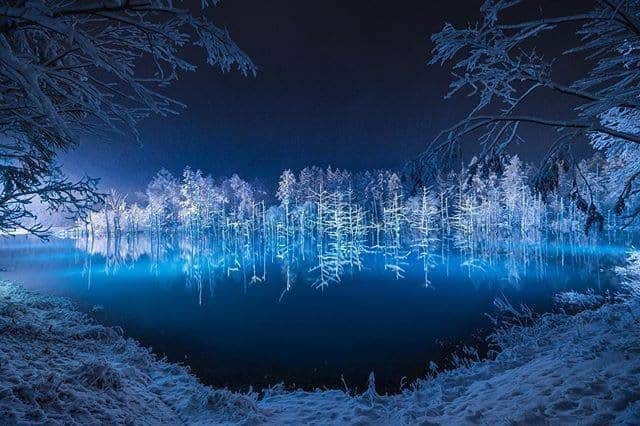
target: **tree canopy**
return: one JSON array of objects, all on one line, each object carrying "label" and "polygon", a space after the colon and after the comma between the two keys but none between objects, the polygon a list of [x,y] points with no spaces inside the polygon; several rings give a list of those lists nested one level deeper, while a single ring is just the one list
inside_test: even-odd
[{"label": "tree canopy", "polygon": [[89,178],[73,181],[67,179],[56,164],[56,157],[60,150],[70,149],[86,136],[95,140],[118,134],[138,140],[138,122],[152,115],[177,114],[185,105],[163,93],[164,89],[178,78],[180,72],[195,70],[196,66],[185,59],[185,50],[192,45],[204,51],[206,63],[224,72],[235,68],[245,75],[255,73],[255,66],[233,41],[227,30],[212,23],[204,12],[218,1],[202,0],[200,9],[194,11],[171,0],[9,0],[0,7],[0,232],[11,232],[21,229],[40,235],[46,232],[31,209],[32,202],[40,202],[49,208],[75,215],[83,215],[102,201],[96,190],[96,180]]},{"label": "tree canopy", "polygon": [[[452,79],[447,99],[463,91],[476,102],[465,118],[439,134],[419,160],[420,167],[433,171],[457,158],[461,141],[468,135],[479,140],[478,163],[490,164],[495,169],[501,169],[500,157],[506,149],[520,138],[522,124],[545,127],[554,130],[535,178],[538,189],[544,192],[554,189],[558,181],[558,163],[574,172],[576,181],[583,178],[571,148],[578,141],[584,141],[608,156],[626,156],[628,161],[611,172],[611,178],[623,183],[618,192],[617,211],[632,220],[640,211],[626,205],[635,193],[640,170],[637,165],[637,155],[640,142],[638,123],[640,80],[640,0],[597,0],[584,3],[584,8],[563,16],[545,16],[542,7],[533,19],[521,19],[531,2],[520,0],[486,0],[480,9],[481,19],[465,27],[456,27],[449,23],[431,38],[435,45],[429,64],[452,65]],[[537,95],[551,97],[568,108],[562,118],[550,115],[535,99]],[[538,42],[543,37],[563,37],[568,42],[566,34],[575,35],[575,44],[558,54],[553,51],[555,44]],[[598,220],[598,207],[593,203],[588,184],[588,194],[575,198],[583,201],[591,220]],[[524,141],[533,144],[541,144],[545,141]],[[576,76],[567,80],[567,73]]]}]

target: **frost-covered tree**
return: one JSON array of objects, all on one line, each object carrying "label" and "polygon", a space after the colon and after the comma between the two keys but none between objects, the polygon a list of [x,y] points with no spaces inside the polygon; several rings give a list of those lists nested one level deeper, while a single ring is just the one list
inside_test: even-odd
[{"label": "frost-covered tree", "polygon": [[239,219],[250,217],[252,213],[252,208],[254,204],[254,198],[253,189],[249,183],[242,179],[237,174],[233,174],[230,178],[224,180],[220,185],[222,189],[228,209]]},{"label": "frost-covered tree", "polygon": [[[459,153],[459,143],[466,135],[477,135],[481,148],[478,159],[485,164],[495,164],[508,146],[519,139],[519,130],[522,124],[552,128],[547,153],[536,176],[538,190],[551,191],[557,183],[556,165],[559,160],[567,161],[574,167],[577,163],[570,154],[570,148],[576,140],[582,140],[612,155],[627,153],[629,166],[619,170],[618,179],[625,183],[617,191],[619,211],[624,210],[624,203],[633,193],[640,175],[634,168],[638,158],[634,153],[640,143],[638,127],[640,72],[637,65],[640,60],[640,0],[600,0],[585,2],[575,12],[563,16],[547,15],[542,8],[530,19],[523,18],[522,10],[536,10],[523,8],[524,0],[486,0],[480,10],[482,16],[479,21],[462,28],[447,23],[442,30],[432,36],[435,46],[430,64],[453,63],[453,79],[448,97],[465,90],[478,101],[466,118],[439,134],[419,161],[428,166],[448,161]],[[586,217],[586,231],[601,222],[600,207],[582,194],[575,194],[573,198],[577,206]],[[534,100],[542,94],[568,106],[562,118],[551,116]],[[558,56],[551,44],[539,45],[536,41],[542,37],[561,37],[568,43],[577,41]],[[635,218],[639,211],[633,210],[627,213]],[[576,76],[567,81],[566,75]]]},{"label": "frost-covered tree", "polygon": [[402,278],[404,275],[404,261],[408,254],[403,239],[406,234],[407,223],[406,210],[404,203],[402,187],[398,174],[392,173],[387,183],[385,204],[383,210],[384,249],[385,261],[385,268],[394,272],[396,278]]},{"label": "frost-covered tree", "polygon": [[0,5],[0,231],[7,232],[23,229],[42,236],[46,231],[32,211],[32,204],[41,204],[52,210],[63,210],[66,214],[81,215],[101,203],[95,180],[87,178],[76,181],[68,180],[56,165],[56,153],[72,148],[83,138],[100,138],[113,132],[138,137],[138,121],[152,115],[176,114],[184,105],[164,94],[162,89],[177,79],[180,72],[194,70],[195,66],[186,59],[185,50],[192,45],[204,50],[207,63],[224,71],[236,68],[245,74],[255,73],[253,64],[231,39],[227,31],[211,22],[204,10],[217,2],[203,0],[201,8],[192,10],[181,2],[166,0],[5,0]]},{"label": "frost-covered tree", "polygon": [[121,193],[114,189],[111,189],[105,197],[104,202],[104,210],[106,233],[107,236],[114,235],[119,236],[122,230],[121,224],[127,207],[126,204],[126,195]]},{"label": "frost-covered tree", "polygon": [[276,196],[281,203],[284,209],[284,221],[286,244],[289,245],[289,239],[292,232],[291,225],[292,219],[291,215],[293,206],[295,202],[295,195],[297,182],[294,174],[289,170],[285,170],[281,175]]},{"label": "frost-covered tree", "polygon": [[425,286],[429,286],[430,282],[428,272],[435,264],[436,253],[438,240],[438,229],[437,225],[440,218],[438,207],[438,202],[433,194],[428,189],[423,187],[420,195],[410,198],[407,203],[407,207],[410,225],[412,233],[411,237],[412,245],[417,251],[418,258],[422,259],[424,274]]},{"label": "frost-covered tree", "polygon": [[453,239],[454,246],[462,253],[465,263],[470,266],[473,265],[476,260],[477,224],[478,221],[479,207],[469,185],[470,182],[462,172],[457,178],[457,192],[452,207],[452,212],[450,216],[451,224],[451,228],[453,232]]},{"label": "frost-covered tree", "polygon": [[[526,183],[526,176],[524,175],[523,166],[518,156],[513,156],[507,163],[499,183],[504,207],[503,222],[507,228],[514,231],[519,235],[522,228],[528,200],[527,197],[529,188]],[[515,235],[509,235],[512,239]]]},{"label": "frost-covered tree", "polygon": [[186,224],[190,227],[191,231],[198,231],[204,224],[208,215],[209,205],[208,195],[212,193],[213,189],[209,187],[209,183],[205,178],[200,170],[193,171],[190,167],[186,167],[183,172],[182,179],[180,186],[180,210],[179,215],[181,222]]},{"label": "frost-covered tree", "polygon": [[144,208],[140,207],[139,203],[133,203],[128,209],[126,213],[127,228],[127,232],[132,235],[136,236],[141,230],[148,226],[148,216]]},{"label": "frost-covered tree", "polygon": [[296,186],[297,184],[295,175],[289,170],[284,170],[281,175],[276,196],[282,203],[284,205],[288,205],[295,201]]},{"label": "frost-covered tree", "polygon": [[366,184],[362,185],[364,193],[362,196],[365,211],[368,211],[371,218],[370,226],[373,231],[371,234],[369,243],[373,249],[382,249],[383,243],[383,227],[385,196],[387,187],[387,183],[390,179],[390,172],[382,170],[365,173]]},{"label": "frost-covered tree", "polygon": [[180,186],[178,181],[170,172],[165,169],[161,169],[147,186],[145,194],[147,199],[151,226],[157,233],[165,228],[176,224],[178,218],[180,198]]},{"label": "frost-covered tree", "polygon": [[[297,179],[292,171],[283,172],[275,197],[280,202],[269,206],[259,188],[236,175],[219,180],[187,167],[179,180],[166,170],[161,170],[146,188],[146,205],[126,204],[117,191],[109,195],[105,208],[91,214],[89,223],[78,223],[75,236],[90,235],[83,247],[93,246],[94,234],[109,259],[109,270],[114,271],[131,256],[138,257],[143,253],[135,248],[137,240],[148,241],[153,271],[157,271],[158,262],[178,246],[188,271],[239,278],[246,285],[266,282],[268,260],[280,266],[285,279],[282,297],[297,283],[305,280],[318,289],[339,283],[345,274],[365,268],[368,261],[378,262],[398,278],[402,278],[411,262],[422,263],[425,285],[429,286],[429,271],[440,262],[448,269],[451,259],[461,259],[461,265],[472,271],[505,266],[509,282],[517,282],[530,264],[542,265],[546,255],[552,251],[564,261],[566,252],[575,256],[592,243],[600,243],[601,234],[590,237],[583,232],[585,214],[571,200],[576,191],[593,193],[595,203],[615,203],[615,197],[608,196],[616,187],[604,170],[619,166],[616,162],[598,154],[578,164],[582,180],[567,171],[561,162],[556,164],[558,185],[545,197],[534,189],[529,178],[532,168],[517,157],[504,155],[499,159],[503,166],[500,175],[474,158],[468,167],[439,176],[433,188],[420,188],[419,195],[408,196],[398,174],[388,171],[365,172],[353,177],[350,173],[335,169],[305,168]],[[614,231],[605,236],[614,243],[629,235]],[[204,281],[196,274],[194,284],[201,296]]]},{"label": "frost-covered tree", "polygon": [[[602,151],[606,161],[604,172],[607,178],[607,188],[611,190],[608,197],[608,201],[613,204],[614,211],[621,216],[625,226],[634,222],[640,215],[640,200],[637,196],[640,192],[640,144],[617,137],[612,137],[608,135],[598,135],[592,139],[594,147]],[[629,108],[616,108],[603,114],[603,121],[615,128],[626,133],[640,134],[640,112]],[[592,184],[598,188],[598,183]]]}]

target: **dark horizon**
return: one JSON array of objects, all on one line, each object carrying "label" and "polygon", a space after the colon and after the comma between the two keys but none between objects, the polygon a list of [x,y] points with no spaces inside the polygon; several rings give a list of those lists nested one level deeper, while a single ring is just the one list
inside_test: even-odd
[{"label": "dark horizon", "polygon": [[[431,47],[430,36],[449,21],[459,25],[478,20],[481,0],[432,3],[409,0],[394,3],[358,0],[346,4],[336,1],[305,5],[289,0],[265,3],[248,0],[227,0],[209,12],[215,21],[228,27],[233,37],[259,68],[257,76],[244,78],[237,72],[222,74],[202,64],[200,55],[189,55],[199,69],[193,73],[184,73],[167,93],[186,104],[187,108],[177,117],[155,117],[145,121],[140,131],[142,146],[132,138],[117,138],[109,142],[87,142],[63,157],[63,164],[70,174],[100,176],[103,187],[116,187],[127,192],[140,191],[161,167],[178,174],[186,165],[220,177],[236,173],[248,181],[257,179],[272,187],[283,169],[298,170],[308,165],[329,166],[354,170],[401,167],[404,162],[418,155],[438,132],[464,116],[471,105],[462,98],[450,103],[442,100],[448,89],[450,69],[427,65]],[[525,160],[534,159],[537,153],[536,144],[528,144],[518,152]],[[542,100],[546,107],[554,108],[552,100]],[[538,129],[527,136],[542,135]]]}]

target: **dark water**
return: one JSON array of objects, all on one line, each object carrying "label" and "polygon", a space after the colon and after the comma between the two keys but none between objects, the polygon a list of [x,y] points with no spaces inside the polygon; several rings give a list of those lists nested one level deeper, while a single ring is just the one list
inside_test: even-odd
[{"label": "dark water", "polygon": [[551,310],[552,294],[570,289],[603,291],[613,282],[609,267],[624,254],[624,249],[614,247],[557,249],[542,262],[533,262],[515,269],[505,261],[493,261],[472,269],[459,266],[462,261],[454,256],[439,261],[429,272],[431,285],[426,288],[421,261],[407,261],[405,278],[397,280],[392,272],[379,265],[373,254],[360,271],[347,271],[340,282],[321,291],[311,288],[302,267],[290,269],[291,290],[281,296],[286,283],[283,267],[274,262],[266,261],[266,281],[252,283],[247,272],[211,267],[215,260],[209,257],[207,265],[172,244],[165,245],[161,260],[147,249],[130,247],[116,259],[106,251],[93,249],[90,256],[81,242],[59,239],[44,243],[23,237],[0,240],[0,266],[7,270],[0,275],[43,293],[68,296],[87,309],[97,304],[104,307],[94,315],[103,323],[122,326],[128,335],[136,338],[171,360],[187,363],[206,384],[245,390],[251,385],[258,389],[281,382],[305,388],[342,387],[341,375],[350,387],[362,389],[370,371],[375,372],[378,389],[389,392],[398,391],[402,376],[410,380],[425,375],[430,360],[444,366],[452,348],[486,332],[489,325],[485,313],[491,311],[494,297],[504,294],[511,302],[525,302],[539,311]]}]

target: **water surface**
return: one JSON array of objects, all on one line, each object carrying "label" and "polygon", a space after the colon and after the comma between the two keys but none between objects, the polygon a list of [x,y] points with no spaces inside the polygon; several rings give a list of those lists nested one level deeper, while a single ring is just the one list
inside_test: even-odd
[{"label": "water surface", "polygon": [[360,268],[346,268],[340,281],[320,290],[313,288],[312,266],[301,262],[289,266],[272,257],[238,267],[237,261],[229,262],[175,238],[155,244],[146,238],[114,242],[60,239],[44,243],[24,236],[0,241],[0,265],[7,270],[0,275],[46,294],[68,296],[87,310],[99,304],[95,317],[106,324],[122,326],[126,334],[139,340],[172,361],[188,364],[205,383],[237,389],[261,388],[279,383],[303,388],[343,387],[342,377],[351,388],[363,389],[369,372],[374,371],[379,391],[398,392],[401,380],[424,376],[431,361],[443,367],[453,348],[486,333],[490,324],[485,314],[491,311],[494,298],[503,295],[514,303],[525,302],[540,312],[552,309],[552,295],[561,291],[594,289],[600,293],[612,285],[610,266],[624,254],[624,249],[615,247],[548,247],[543,257],[533,256],[527,261],[498,258],[461,266],[465,261],[454,255],[438,259],[428,271],[428,286],[421,259],[404,258],[402,280],[375,252],[364,257]]}]

